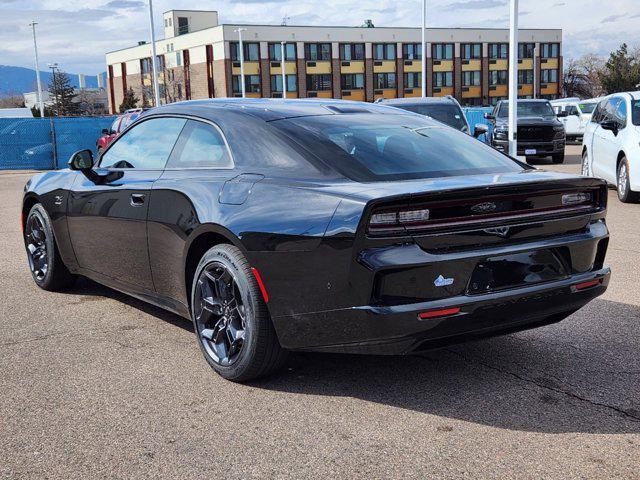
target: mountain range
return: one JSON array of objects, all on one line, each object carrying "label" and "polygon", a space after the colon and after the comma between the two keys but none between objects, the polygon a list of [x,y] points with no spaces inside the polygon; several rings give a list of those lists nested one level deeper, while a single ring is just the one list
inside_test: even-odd
[{"label": "mountain range", "polygon": [[[14,95],[19,95],[26,92],[31,92],[37,90],[35,69],[14,66],[0,65],[0,97],[4,97]],[[46,90],[52,77],[51,71],[42,71],[41,69],[40,74],[42,89]],[[86,88],[97,88],[98,82],[96,75],[86,75],[85,80]],[[72,86],[79,87],[79,79],[78,74],[66,72],[69,76]],[[106,73],[102,73],[103,79],[106,83]]]}]

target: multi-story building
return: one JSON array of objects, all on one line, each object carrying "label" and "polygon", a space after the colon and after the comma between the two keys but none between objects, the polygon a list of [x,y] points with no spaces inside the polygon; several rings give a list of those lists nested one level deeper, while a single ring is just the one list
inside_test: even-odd
[{"label": "multi-story building", "polygon": [[[219,25],[217,12],[174,10],[164,13],[165,38],[156,42],[161,102],[169,102],[192,99],[241,96],[241,84],[238,30],[242,28],[245,91],[247,97],[282,97],[284,82],[288,98],[320,97],[372,101],[378,98],[421,96],[421,75],[423,56],[427,62],[427,96],[454,95],[463,105],[491,105],[508,95],[508,29],[431,28],[427,30],[427,50],[423,55],[420,28],[247,25]],[[561,90],[562,72],[562,31],[557,29],[521,29],[519,33],[518,68],[519,96],[527,97],[555,98]],[[151,45],[141,41],[137,46],[107,53],[109,101],[112,113],[117,111],[127,89],[131,87],[141,101],[152,99],[151,72]],[[281,44],[285,41],[284,59]]]}]

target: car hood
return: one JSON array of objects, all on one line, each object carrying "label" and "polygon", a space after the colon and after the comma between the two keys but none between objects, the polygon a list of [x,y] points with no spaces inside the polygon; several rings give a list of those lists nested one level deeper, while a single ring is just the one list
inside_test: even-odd
[{"label": "car hood", "polygon": [[299,187],[307,188],[342,197],[347,197],[365,202],[376,199],[418,194],[433,191],[443,192],[464,189],[476,189],[489,191],[497,185],[515,185],[534,182],[565,182],[569,183],[576,180],[586,178],[579,175],[551,172],[535,169],[531,169],[517,173],[472,175],[413,180],[384,182],[360,183],[349,181],[327,184],[299,185]]}]

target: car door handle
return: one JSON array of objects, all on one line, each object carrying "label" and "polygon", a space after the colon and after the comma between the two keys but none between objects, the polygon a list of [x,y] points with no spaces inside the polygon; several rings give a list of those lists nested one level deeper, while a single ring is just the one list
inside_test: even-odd
[{"label": "car door handle", "polygon": [[137,194],[135,193],[130,195],[130,204],[135,207],[143,206],[145,202],[145,194]]}]

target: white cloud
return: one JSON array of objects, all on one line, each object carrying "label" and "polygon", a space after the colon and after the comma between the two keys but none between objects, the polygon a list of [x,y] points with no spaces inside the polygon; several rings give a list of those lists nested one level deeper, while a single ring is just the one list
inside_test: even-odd
[{"label": "white cloud", "polygon": [[[140,40],[148,40],[147,0],[66,0],[62,6],[60,0],[3,0],[0,18],[0,64],[32,67],[33,49],[30,28],[26,25],[33,19],[37,21],[41,65],[56,61],[69,71],[94,74],[105,69],[103,53],[133,45]],[[162,12],[171,9],[217,9],[222,22],[277,24],[287,15],[291,24],[361,25],[365,19],[372,19],[376,26],[419,26],[421,0],[379,0],[375,2],[362,2],[355,0],[325,0],[320,11],[316,0],[153,0],[159,33]],[[640,13],[640,3],[636,0],[608,0],[606,10],[600,0],[520,0],[521,15],[520,24],[523,28],[562,28],[564,32],[564,54],[569,57],[591,52],[605,55],[623,42],[633,45],[640,45],[640,30],[636,27]],[[435,27],[508,27],[508,2],[504,0],[428,0],[428,23]]]}]

